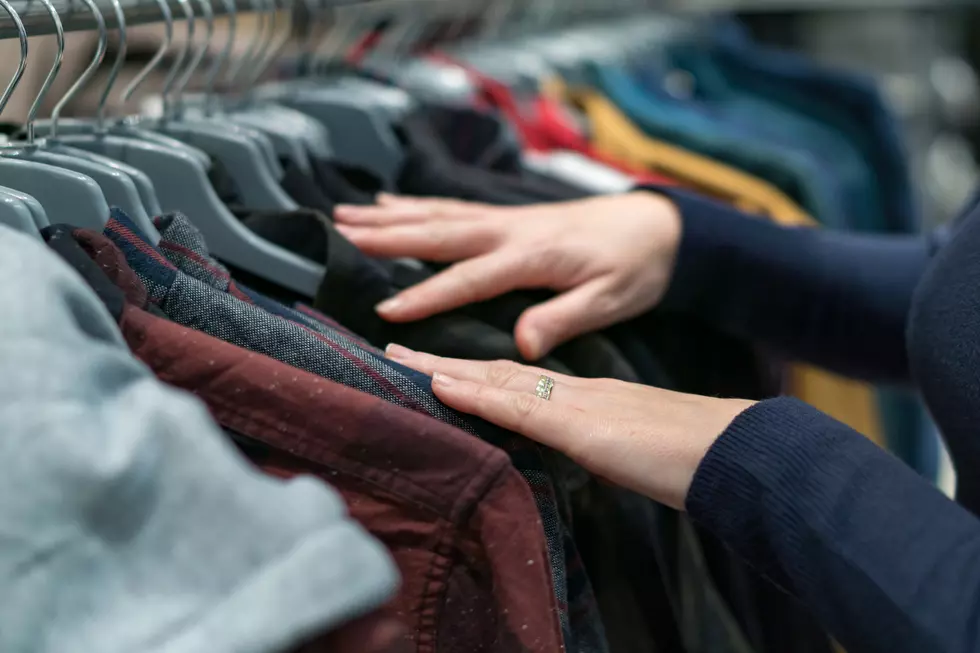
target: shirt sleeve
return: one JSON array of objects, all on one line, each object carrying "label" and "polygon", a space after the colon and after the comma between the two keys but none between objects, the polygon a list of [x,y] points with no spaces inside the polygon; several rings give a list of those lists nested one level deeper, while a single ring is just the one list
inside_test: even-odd
[{"label": "shirt sleeve", "polygon": [[724,205],[683,190],[657,187],[649,189],[667,196],[678,206],[683,218],[683,236],[674,275],[661,309],[682,311],[700,317],[734,335],[753,339],[780,355],[861,379],[906,382],[910,376],[904,334],[913,294],[935,247],[932,236],[869,236],[816,229],[784,227],[748,216]]},{"label": "shirt sleeve", "polygon": [[795,399],[781,398],[761,402],[740,415],[713,445],[696,473],[686,504],[692,519],[716,535],[757,570],[804,603],[847,650],[877,653],[963,652],[980,650],[980,525],[973,515],[953,502],[897,460],[848,427]]}]

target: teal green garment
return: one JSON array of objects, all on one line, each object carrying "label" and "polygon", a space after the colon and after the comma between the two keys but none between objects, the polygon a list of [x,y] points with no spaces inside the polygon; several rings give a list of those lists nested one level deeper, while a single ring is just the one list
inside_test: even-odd
[{"label": "teal green garment", "polygon": [[914,233],[920,229],[920,213],[899,124],[872,79],[840,70],[821,67],[805,57],[761,46],[754,42],[735,21],[723,21],[716,24],[709,42],[713,58],[741,88],[753,94],[779,103],[801,114],[811,117],[837,129],[851,146],[858,150],[872,174],[872,181],[879,196],[880,213],[872,216],[850,216],[849,226],[855,229],[895,233]]},{"label": "teal green garment", "polygon": [[713,115],[709,112],[692,110],[691,103],[657,95],[643,88],[625,67],[591,65],[589,71],[593,84],[611,100],[639,127],[652,137],[675,144],[713,159],[724,162],[768,181],[784,191],[806,210],[824,223],[841,224],[846,214],[839,183],[814,157],[802,149],[774,143],[733,124],[722,115]]},{"label": "teal green garment", "polygon": [[713,48],[689,40],[670,44],[665,51],[666,62],[672,70],[684,70],[694,78],[693,101],[688,103],[698,110],[724,117],[725,121],[754,138],[810,154],[818,163],[822,175],[832,178],[844,211],[837,221],[831,216],[816,215],[825,225],[836,228],[854,228],[856,220],[864,221],[865,230],[878,230],[873,222],[879,219],[882,213],[874,172],[861,153],[832,122],[821,120],[816,114],[827,115],[827,111],[804,112],[799,107],[806,102],[814,108],[822,105],[820,97],[800,97],[790,88],[779,94],[760,92],[773,90],[763,74],[743,71],[727,65],[725,59],[717,57]]}]

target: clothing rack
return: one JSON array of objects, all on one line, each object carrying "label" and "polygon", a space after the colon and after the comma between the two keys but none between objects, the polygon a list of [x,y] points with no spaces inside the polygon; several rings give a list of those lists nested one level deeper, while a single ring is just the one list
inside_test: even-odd
[{"label": "clothing rack", "polygon": [[[44,5],[37,0],[12,0],[11,4],[22,20],[29,36],[54,34],[55,30],[48,12]],[[63,22],[65,31],[82,31],[95,29],[95,22],[90,11],[79,0],[51,0]],[[157,0],[119,0],[124,11],[127,26],[153,23],[162,21],[160,5]],[[323,9],[373,4],[368,0],[317,0],[316,4]],[[6,15],[0,12],[0,39],[17,38],[16,28]],[[108,28],[117,27],[112,5],[108,0],[97,0]],[[256,0],[231,0],[238,12],[245,13],[255,11],[268,3],[259,4]],[[215,16],[227,14],[225,0],[213,0],[211,4]],[[180,4],[177,0],[166,0],[176,20],[182,15]],[[199,11],[199,1],[191,0],[195,13]]]}]

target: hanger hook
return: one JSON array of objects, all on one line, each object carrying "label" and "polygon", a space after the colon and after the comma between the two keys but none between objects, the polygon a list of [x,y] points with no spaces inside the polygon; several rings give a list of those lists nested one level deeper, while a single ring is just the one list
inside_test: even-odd
[{"label": "hanger hook", "polygon": [[[266,46],[263,50],[262,56],[259,60],[254,72],[248,81],[247,87],[247,91],[251,91],[256,85],[263,75],[275,62],[289,44],[291,40],[291,30],[286,30],[277,42],[275,38],[275,21],[273,20],[272,28]],[[282,0],[283,7],[291,17],[295,8],[292,0]]]},{"label": "hanger hook", "polygon": [[40,0],[51,17],[54,25],[58,49],[53,64],[28,112],[26,127],[26,140],[28,147],[35,144],[35,122],[42,103],[55,80],[63,62],[65,47],[65,38],[63,25],[57,10],[49,0]]},{"label": "hanger hook", "polygon": [[[324,66],[329,65],[332,61],[341,56],[349,35],[356,30],[357,22],[355,12],[350,9],[346,10],[334,6],[329,12],[334,23],[328,28],[315,52],[315,59],[323,61]],[[314,66],[313,69],[319,69],[319,66]]]},{"label": "hanger hook", "polygon": [[300,65],[298,69],[302,74],[311,71],[315,54],[318,28],[323,21],[323,9],[317,0],[303,0],[309,19],[301,53]]},{"label": "hanger hook", "polygon": [[183,108],[183,94],[188,85],[193,74],[200,65],[210,49],[210,45],[214,35],[215,26],[213,6],[209,0],[198,0],[205,22],[205,38],[185,70],[178,80],[174,92],[176,112],[180,112]]},{"label": "hanger hook", "polygon": [[1,115],[8,102],[12,94],[20,82],[26,69],[28,53],[28,34],[20,17],[8,0],[0,0],[0,8],[9,15],[17,30],[21,50],[19,63],[13,77],[0,97],[0,113]]},{"label": "hanger hook", "polygon": [[205,80],[205,113],[210,116],[215,113],[215,89],[220,72],[231,56],[236,37],[237,25],[237,13],[236,0],[223,0],[224,7],[228,18],[228,36],[226,44],[219,55],[215,58],[206,75]]},{"label": "hanger hook", "polygon": [[242,71],[246,69],[251,63],[264,34],[267,22],[266,17],[267,8],[262,2],[262,0],[251,0],[251,6],[258,19],[258,25],[246,50],[238,60],[233,62],[226,74],[226,82],[229,86],[233,86],[237,81],[241,75]]},{"label": "hanger hook", "polygon": [[246,73],[243,81],[242,92],[244,96],[248,95],[254,83],[255,76],[254,72],[261,66],[270,47],[274,41],[278,22],[277,18],[278,8],[276,0],[264,0],[263,12],[266,18],[266,25],[267,29],[258,31],[254,42],[255,46],[248,67],[243,67],[243,71],[251,71]]},{"label": "hanger hook", "polygon": [[119,40],[116,57],[110,70],[106,85],[100,97],[96,113],[96,133],[103,133],[105,129],[105,111],[111,91],[125,62],[128,50],[128,46],[125,15],[120,0],[109,0],[114,12],[118,26]]},{"label": "hanger hook", "polygon": [[163,116],[164,122],[174,116],[174,107],[172,103],[171,96],[177,77],[193,46],[195,31],[195,13],[189,0],[177,0],[184,14],[187,26],[186,41],[181,47],[165,78],[161,92],[163,104]]},{"label": "hanger hook", "polygon": [[170,7],[167,0],[156,0],[165,23],[164,39],[157,51],[151,59],[130,82],[121,94],[123,103],[128,102],[137,89],[160,64],[172,45],[174,20]]},{"label": "hanger hook", "polygon": [[58,123],[62,112],[65,107],[88,82],[97,71],[104,59],[108,44],[108,34],[104,17],[94,0],[81,0],[92,13],[98,34],[98,42],[95,55],[92,60],[83,72],[54,107],[51,114],[50,138],[57,138]]}]

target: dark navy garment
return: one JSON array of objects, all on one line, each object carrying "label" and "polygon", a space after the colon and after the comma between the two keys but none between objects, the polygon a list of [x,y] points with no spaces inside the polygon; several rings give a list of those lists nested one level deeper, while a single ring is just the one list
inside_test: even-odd
[{"label": "dark navy garment", "polygon": [[663,189],[682,209],[684,232],[676,273],[663,308],[685,310],[742,335],[754,337],[790,356],[864,378],[901,380],[918,385],[948,444],[959,476],[958,506],[902,463],[853,430],[795,399],[764,400],[738,417],[713,446],[697,472],[686,504],[691,517],[761,572],[804,603],[847,650],[874,653],[967,652],[980,646],[980,484],[977,470],[980,465],[980,337],[980,209],[974,205],[954,228],[919,237],[867,237],[777,226],[678,191]]}]

